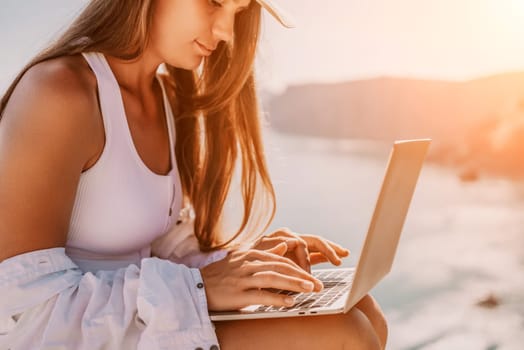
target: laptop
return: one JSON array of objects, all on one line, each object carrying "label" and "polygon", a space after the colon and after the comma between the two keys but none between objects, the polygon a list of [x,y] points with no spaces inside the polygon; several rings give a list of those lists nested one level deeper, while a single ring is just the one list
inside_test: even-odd
[{"label": "laptop", "polygon": [[209,312],[212,321],[303,316],[337,314],[347,312],[367,294],[391,269],[403,226],[425,156],[429,147],[430,139],[396,141],[393,145],[382,185],[357,266],[350,268],[314,269],[311,273],[324,283],[324,289],[318,293],[300,293],[281,290],[272,290],[277,293],[295,296],[295,304],[290,307],[285,307],[266,305],[252,305],[236,311],[218,312]]}]

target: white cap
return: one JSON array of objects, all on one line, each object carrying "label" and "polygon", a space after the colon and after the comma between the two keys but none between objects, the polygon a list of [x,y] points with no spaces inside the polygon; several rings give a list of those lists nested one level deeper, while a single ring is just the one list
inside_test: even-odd
[{"label": "white cap", "polygon": [[288,28],[292,28],[295,27],[294,20],[282,8],[277,5],[275,0],[255,0],[267,11],[284,26]]}]

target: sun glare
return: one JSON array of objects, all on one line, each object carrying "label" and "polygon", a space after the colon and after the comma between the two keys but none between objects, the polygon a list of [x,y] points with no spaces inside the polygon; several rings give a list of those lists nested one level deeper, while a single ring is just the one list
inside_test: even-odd
[{"label": "sun glare", "polygon": [[524,1],[522,0],[504,0],[506,1],[501,1],[501,3],[507,2],[508,12],[508,16],[516,17],[522,19],[524,19]]}]

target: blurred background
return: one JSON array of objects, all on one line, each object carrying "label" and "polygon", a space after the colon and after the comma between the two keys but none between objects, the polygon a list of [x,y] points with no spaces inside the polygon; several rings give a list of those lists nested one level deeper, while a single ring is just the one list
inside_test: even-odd
[{"label": "blurred background", "polygon": [[[257,76],[267,123],[264,129],[267,155],[278,198],[278,213],[270,229],[287,226],[297,232],[320,234],[349,248],[353,252],[344,265],[356,264],[382,180],[392,140],[431,137],[433,142],[408,215],[392,272],[372,292],[383,307],[390,324],[389,349],[522,349],[524,340],[524,139],[524,0],[365,0],[331,0],[322,2],[311,0],[286,0],[281,3],[295,16],[298,27],[289,31],[282,28],[265,16],[257,64]],[[80,11],[86,0],[0,0],[0,32],[3,38],[0,71],[0,92],[5,89],[18,70]]]}]

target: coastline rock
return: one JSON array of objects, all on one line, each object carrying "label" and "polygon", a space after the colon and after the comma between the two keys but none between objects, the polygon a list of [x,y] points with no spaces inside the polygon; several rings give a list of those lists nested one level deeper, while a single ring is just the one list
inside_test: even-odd
[{"label": "coastline rock", "polygon": [[492,293],[490,293],[490,294],[483,298],[478,301],[475,305],[481,307],[489,309],[492,309],[498,307],[501,303],[501,299]]}]

